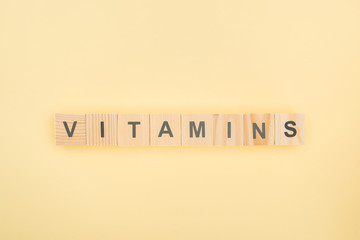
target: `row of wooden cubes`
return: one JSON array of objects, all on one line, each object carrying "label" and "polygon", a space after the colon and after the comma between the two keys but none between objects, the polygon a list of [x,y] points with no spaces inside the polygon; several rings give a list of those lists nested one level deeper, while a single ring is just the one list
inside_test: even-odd
[{"label": "row of wooden cubes", "polygon": [[106,113],[90,113],[86,114],[55,114],[55,136],[57,145],[108,145],[131,146],[230,146],[257,145],[297,145],[304,144],[304,114],[284,114],[286,113],[273,114],[269,113],[265,114],[128,114]]}]

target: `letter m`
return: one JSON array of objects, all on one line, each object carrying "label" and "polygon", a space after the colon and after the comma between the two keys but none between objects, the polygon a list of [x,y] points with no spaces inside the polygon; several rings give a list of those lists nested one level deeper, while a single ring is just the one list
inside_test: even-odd
[{"label": "letter m", "polygon": [[200,121],[199,123],[199,127],[197,129],[194,121],[190,121],[189,123],[190,125],[190,129],[189,127],[190,133],[190,137],[192,138],[194,137],[194,133],[197,138],[200,136],[200,132],[203,139],[205,136],[205,123],[204,121]]}]

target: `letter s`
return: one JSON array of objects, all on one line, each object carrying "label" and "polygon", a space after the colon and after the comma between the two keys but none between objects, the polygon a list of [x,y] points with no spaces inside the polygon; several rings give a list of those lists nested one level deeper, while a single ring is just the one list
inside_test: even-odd
[{"label": "letter s", "polygon": [[295,137],[297,133],[297,131],[294,127],[288,126],[291,125],[296,126],[296,123],[293,121],[288,121],[285,123],[285,127],[288,131],[289,130],[293,132],[290,134],[287,132],[284,133],[286,137]]}]

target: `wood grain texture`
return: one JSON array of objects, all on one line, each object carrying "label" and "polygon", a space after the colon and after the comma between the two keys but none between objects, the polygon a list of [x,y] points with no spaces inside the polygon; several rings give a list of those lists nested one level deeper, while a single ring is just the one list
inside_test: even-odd
[{"label": "wood grain texture", "polygon": [[[243,114],[214,114],[214,145],[219,146],[244,146],[244,127]],[[230,123],[230,128],[228,127]]]},{"label": "wood grain texture", "polygon": [[[150,129],[151,127],[150,136],[150,146],[181,146],[181,114],[150,114]],[[169,125],[172,136],[168,133],[164,133],[160,136],[161,129],[165,130],[165,131],[170,129],[168,127]]]},{"label": "wood grain texture", "polygon": [[[87,145],[117,145],[118,136],[118,132],[117,127],[118,127],[117,120],[117,114],[113,113],[87,113],[86,116],[87,141]],[[101,136],[101,122],[104,122],[104,137]]]},{"label": "wood grain texture", "polygon": [[[274,125],[275,120],[274,118],[274,114],[244,114],[244,131],[245,145],[274,145],[275,126]],[[259,132],[255,126],[257,126],[260,131],[265,134],[263,139]]]},{"label": "wood grain texture", "polygon": [[[87,141],[86,134],[86,119],[85,114],[55,114],[55,137],[56,145],[86,145]],[[71,133],[71,131],[75,120],[77,122],[74,129],[73,134],[70,138],[69,136],[64,125],[64,121],[65,121],[68,127],[68,129]]]},{"label": "wood grain texture", "polygon": [[150,129],[149,114],[118,114],[118,146],[149,146],[150,140]]},{"label": "wood grain texture", "polygon": [[[305,141],[305,122],[304,115],[302,114],[288,114],[283,113],[279,114],[275,114],[275,144],[278,145],[303,145]],[[295,129],[297,134],[291,129],[285,129],[288,128],[290,127]],[[288,121],[293,121],[291,122]]]},{"label": "wood grain texture", "polygon": [[[214,137],[213,114],[182,114],[182,146],[212,146],[214,141]],[[196,131],[198,131],[199,135],[196,135]]]}]

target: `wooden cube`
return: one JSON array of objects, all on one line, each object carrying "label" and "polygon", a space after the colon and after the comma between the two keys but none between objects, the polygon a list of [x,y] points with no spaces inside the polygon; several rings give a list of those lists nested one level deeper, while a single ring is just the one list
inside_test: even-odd
[{"label": "wooden cube", "polygon": [[86,114],[86,118],[87,140],[87,145],[117,145],[118,135],[118,131],[117,114],[113,113],[90,113]]},{"label": "wooden cube", "polygon": [[118,114],[118,146],[149,146],[150,138],[150,131],[149,124],[150,126],[149,118],[149,114]]},{"label": "wooden cube", "polygon": [[214,114],[214,145],[219,146],[243,146],[244,142],[244,133],[243,114]]},{"label": "wooden cube", "polygon": [[87,141],[86,134],[86,119],[85,114],[55,114],[55,137],[56,145],[86,145]]},{"label": "wooden cube", "polygon": [[150,142],[151,146],[181,146],[181,114],[150,114],[150,129],[151,127],[150,136]]},{"label": "wooden cube", "polygon": [[278,145],[303,145],[305,140],[304,141],[305,129],[305,122],[304,115],[302,114],[275,114],[275,144]]},{"label": "wooden cube", "polygon": [[244,114],[244,136],[246,145],[274,145],[274,136],[275,132],[274,123],[275,119],[274,118],[274,114]]},{"label": "wooden cube", "polygon": [[182,114],[182,146],[212,146],[214,141],[214,137],[213,114]]}]

